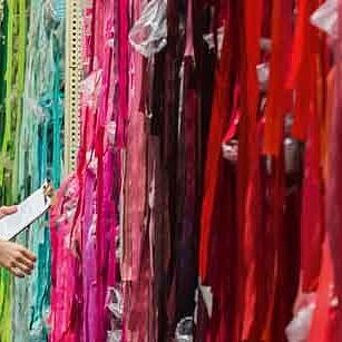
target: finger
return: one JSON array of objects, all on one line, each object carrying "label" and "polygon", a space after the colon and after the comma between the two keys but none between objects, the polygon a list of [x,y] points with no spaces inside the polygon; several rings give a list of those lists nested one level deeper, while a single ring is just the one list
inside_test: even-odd
[{"label": "finger", "polygon": [[17,213],[17,206],[5,206],[0,208],[0,213],[4,215],[10,215],[15,213],[16,211]]},{"label": "finger", "polygon": [[16,265],[16,269],[27,275],[30,275],[32,273],[32,269],[28,267],[28,266],[23,263],[19,262],[17,262]]},{"label": "finger", "polygon": [[23,255],[22,257],[21,255],[16,259],[18,263],[20,263],[24,265],[31,270],[34,268],[34,262],[29,259]]},{"label": "finger", "polygon": [[36,260],[36,256],[31,252],[27,249],[23,247],[21,247],[20,251],[23,256],[33,262],[37,261]]},{"label": "finger", "polygon": [[9,269],[11,273],[15,276],[19,278],[24,278],[25,275],[18,269],[16,267],[12,267]]}]

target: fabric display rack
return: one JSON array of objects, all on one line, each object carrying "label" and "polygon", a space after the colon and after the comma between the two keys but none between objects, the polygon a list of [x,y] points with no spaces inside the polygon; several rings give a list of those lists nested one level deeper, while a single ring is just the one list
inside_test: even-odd
[{"label": "fabric display rack", "polygon": [[342,68],[342,0],[0,0],[0,205],[20,203],[49,178],[57,192],[51,210],[16,238],[16,242],[26,246],[37,255],[36,270],[28,279],[13,279],[7,271],[0,269],[0,342],[342,342]]}]

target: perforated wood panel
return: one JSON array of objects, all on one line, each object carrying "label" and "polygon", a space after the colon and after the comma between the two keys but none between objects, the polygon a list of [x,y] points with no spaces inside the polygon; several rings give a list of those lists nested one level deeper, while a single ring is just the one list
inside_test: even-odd
[{"label": "perforated wood panel", "polygon": [[82,10],[81,6],[82,0],[67,0],[66,23],[66,69],[65,102],[65,172],[69,173],[75,170],[77,153],[80,139],[80,120],[79,116],[80,110],[80,84],[82,76],[82,58],[81,54],[82,34]]}]

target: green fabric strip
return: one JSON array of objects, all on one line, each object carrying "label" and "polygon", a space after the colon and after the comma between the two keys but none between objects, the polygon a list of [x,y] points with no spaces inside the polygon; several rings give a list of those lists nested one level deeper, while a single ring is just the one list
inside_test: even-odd
[{"label": "green fabric strip", "polygon": [[[7,0],[7,46],[6,71],[4,80],[6,90],[5,101],[5,114],[1,152],[0,177],[0,183],[2,190],[2,202],[6,204],[11,203],[13,198],[11,189],[12,181],[12,169],[14,156],[13,153],[14,152],[13,143],[11,143],[11,139],[13,133],[11,125],[13,121],[11,107],[13,90],[12,89],[13,73],[14,67],[16,63],[13,59],[14,35],[15,30],[14,19],[16,0]],[[11,340],[11,285],[11,280],[8,274],[4,271],[2,271],[0,281],[0,303],[1,307],[0,324],[0,342],[10,342]]]}]

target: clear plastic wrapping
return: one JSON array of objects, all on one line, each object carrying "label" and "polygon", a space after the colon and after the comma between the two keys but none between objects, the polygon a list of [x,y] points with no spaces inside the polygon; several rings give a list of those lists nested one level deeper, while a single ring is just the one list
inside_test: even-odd
[{"label": "clear plastic wrapping", "polygon": [[269,81],[270,72],[270,68],[269,63],[264,63],[257,65],[256,69],[260,90],[265,91],[267,90]]},{"label": "clear plastic wrapping", "polygon": [[303,305],[299,308],[292,321],[290,322],[285,331],[289,342],[307,342],[308,337],[310,332],[311,325],[314,311],[316,307],[315,296],[314,294],[305,294],[303,300],[305,301],[305,305]]},{"label": "clear plastic wrapping", "polygon": [[114,318],[118,320],[122,320],[123,312],[123,303],[122,290],[120,285],[116,286],[118,287],[112,287],[108,288],[106,302],[106,306],[111,313],[113,314]]},{"label": "clear plastic wrapping", "polygon": [[112,315],[111,322],[111,330],[107,332],[107,342],[121,342],[122,338],[122,330],[123,308],[123,303],[122,286],[119,282],[115,287],[109,287],[107,291],[106,303],[106,307]]},{"label": "clear plastic wrapping", "polygon": [[27,108],[34,114],[36,120],[41,123],[45,121],[47,117],[47,113],[44,110],[39,104],[36,100],[32,99],[33,98],[24,97],[24,103]]},{"label": "clear plastic wrapping", "polygon": [[145,57],[148,58],[162,50],[167,45],[167,16],[166,18],[167,5],[166,0],[153,0],[146,4],[146,5],[142,11],[140,18],[135,22],[129,33],[129,41],[134,48]]},{"label": "clear plastic wrapping", "polygon": [[259,43],[260,45],[261,50],[265,52],[271,52],[272,47],[272,43],[271,39],[267,38],[263,37],[265,38],[261,38]]},{"label": "clear plastic wrapping", "polygon": [[175,341],[178,342],[193,342],[193,318],[191,317],[186,317],[181,320],[180,321],[177,325],[175,333]]},{"label": "clear plastic wrapping", "polygon": [[288,113],[285,118],[285,132],[286,136],[284,140],[284,152],[286,172],[288,174],[299,172],[301,163],[300,150],[299,142],[291,137],[291,131],[293,124],[293,117],[291,113]]},{"label": "clear plastic wrapping", "polygon": [[121,342],[122,340],[122,331],[120,330],[116,330],[112,331],[108,331],[107,334],[107,342]]},{"label": "clear plastic wrapping", "polygon": [[223,157],[228,160],[232,163],[236,164],[238,157],[238,141],[234,139],[227,143],[223,143],[222,146]]},{"label": "clear plastic wrapping", "polygon": [[98,70],[93,72],[86,78],[81,82],[81,89],[82,93],[83,101],[87,106],[93,110],[95,110],[98,104],[98,101],[100,90],[102,79],[102,70]]},{"label": "clear plastic wrapping", "polygon": [[[224,37],[224,28],[223,26],[217,29],[217,39],[218,51],[218,55],[220,58],[222,49]],[[215,40],[214,33],[204,34],[203,37],[204,40],[207,44],[209,49],[211,50],[215,48]]]},{"label": "clear plastic wrapping", "polygon": [[290,137],[286,137],[284,140],[284,149],[285,161],[286,173],[289,174],[295,173],[299,171],[300,169],[300,161],[299,146],[298,141]]},{"label": "clear plastic wrapping", "polygon": [[117,125],[115,121],[109,121],[106,126],[107,140],[109,145],[113,147],[115,146],[116,135],[117,129]]},{"label": "clear plastic wrapping", "polygon": [[92,151],[88,151],[86,155],[88,165],[88,169],[94,173],[95,174],[96,174],[98,165],[98,160],[94,152]]},{"label": "clear plastic wrapping", "polygon": [[337,38],[337,30],[338,8],[338,0],[327,0],[324,4],[317,9],[312,15],[310,19],[311,23],[328,34],[333,38]]}]

